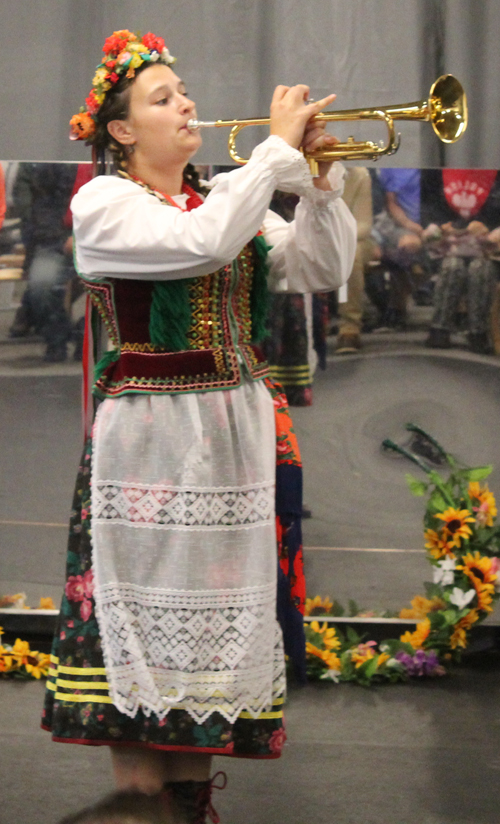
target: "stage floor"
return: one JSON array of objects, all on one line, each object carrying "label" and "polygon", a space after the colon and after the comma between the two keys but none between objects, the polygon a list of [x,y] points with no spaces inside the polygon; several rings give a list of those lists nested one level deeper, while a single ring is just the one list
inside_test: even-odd
[{"label": "stage floor", "polygon": [[[434,824],[498,824],[500,805],[499,705],[500,656],[484,654],[471,659],[452,676],[425,682],[365,689],[354,685],[313,685],[291,691],[285,713],[289,740],[281,759],[267,762],[224,758],[214,759],[214,771],[224,769],[229,777],[226,791],[214,793],[214,803],[223,824]],[[0,823],[5,824],[56,824],[63,816],[84,806],[112,790],[109,749],[52,743],[49,734],[38,728],[44,684],[0,681]]]},{"label": "stage floor", "polygon": [[[312,408],[292,410],[305,466],[305,499],[314,517],[304,522],[308,594],[330,595],[345,603],[352,597],[365,609],[400,609],[419,591],[431,572],[423,551],[422,528],[423,500],[412,498],[404,482],[404,472],[415,471],[404,459],[393,459],[379,449],[384,438],[405,442],[404,423],[421,424],[466,462],[496,464],[490,487],[499,495],[500,445],[498,426],[500,359],[472,355],[459,348],[444,354],[423,349],[423,332],[402,336],[366,336],[364,355],[340,358],[330,354],[326,371],[316,375]],[[230,786],[214,801],[224,824],[442,824],[498,824],[500,803],[499,705],[500,655],[489,652],[470,656],[454,675],[434,681],[365,689],[351,685],[314,685],[291,691],[286,713],[290,741],[281,760],[266,763],[218,758],[214,768],[227,770]],[[0,447],[2,458],[0,497],[0,594],[25,591],[32,606],[41,595],[52,595],[57,603],[63,586],[66,527],[81,445],[79,364],[42,365],[42,345],[26,344],[0,343]],[[55,824],[64,815],[111,790],[108,749],[54,744],[38,727],[44,684],[0,681],[0,824]]]}]

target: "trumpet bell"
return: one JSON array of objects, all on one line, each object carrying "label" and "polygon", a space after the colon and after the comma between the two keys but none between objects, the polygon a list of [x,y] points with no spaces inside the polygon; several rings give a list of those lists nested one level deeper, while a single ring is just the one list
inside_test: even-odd
[{"label": "trumpet bell", "polygon": [[459,81],[451,74],[440,76],[431,87],[428,104],[431,124],[435,132],[443,143],[454,143],[461,137],[467,128],[468,118],[467,98],[463,88]]}]

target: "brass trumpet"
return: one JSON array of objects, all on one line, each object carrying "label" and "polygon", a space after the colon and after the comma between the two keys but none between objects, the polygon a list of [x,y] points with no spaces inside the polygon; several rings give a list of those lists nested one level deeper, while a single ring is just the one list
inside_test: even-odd
[{"label": "brass trumpet", "polygon": [[[427,99],[396,106],[365,108],[324,112],[315,115],[313,120],[332,121],[379,120],[385,122],[388,132],[387,144],[370,141],[357,141],[351,136],[346,141],[329,148],[315,150],[306,154],[313,176],[318,173],[318,161],[376,159],[382,155],[390,155],[397,151],[400,141],[400,135],[395,133],[394,120],[418,120],[430,122],[439,139],[445,143],[453,143],[462,137],[467,127],[468,119],[467,99],[463,87],[453,75],[448,74],[440,77],[433,83]],[[243,128],[253,125],[265,125],[270,123],[270,117],[238,120],[222,120],[210,121],[190,120],[187,125],[190,130],[207,127],[229,127],[228,149],[231,157],[237,164],[245,164],[249,160],[238,156],[235,144],[237,135]]]}]

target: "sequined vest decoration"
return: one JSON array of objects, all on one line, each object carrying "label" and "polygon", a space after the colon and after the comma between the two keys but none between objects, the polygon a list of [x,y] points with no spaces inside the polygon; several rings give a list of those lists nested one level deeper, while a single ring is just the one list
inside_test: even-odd
[{"label": "sequined vest decoration", "polygon": [[158,305],[154,309],[157,289],[155,281],[109,278],[98,281],[83,280],[93,303],[105,325],[113,350],[106,353],[97,365],[93,391],[98,398],[115,397],[139,392],[153,394],[194,392],[238,387],[245,376],[257,380],[268,376],[268,367],[255,340],[262,328],[264,293],[266,272],[262,266],[262,238],[256,238],[247,245],[232,263],[209,275],[186,279],[162,282],[164,311],[169,312],[168,290],[171,283],[173,303],[183,311],[185,328],[183,348],[151,342],[158,337],[158,323],[152,323],[153,314],[158,313]]}]

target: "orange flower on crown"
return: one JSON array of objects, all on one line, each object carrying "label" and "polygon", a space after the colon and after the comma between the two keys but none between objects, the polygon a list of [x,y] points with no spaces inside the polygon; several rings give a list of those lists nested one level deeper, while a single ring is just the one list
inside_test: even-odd
[{"label": "orange flower on crown", "polygon": [[89,139],[95,132],[96,128],[94,120],[89,112],[82,112],[73,116],[70,121],[70,139]]},{"label": "orange flower on crown", "polygon": [[454,544],[455,543],[448,541],[449,535],[444,527],[440,532],[430,529],[426,529],[424,535],[426,540],[425,547],[429,550],[428,554],[437,560],[443,557],[449,557],[454,558],[455,556],[453,552]]},{"label": "orange flower on crown", "polygon": [[467,523],[474,523],[475,519],[467,509],[460,510],[450,507],[445,512],[436,514],[434,517],[444,521],[443,533],[450,536],[452,546],[460,547],[460,539],[468,539],[472,532]]}]

